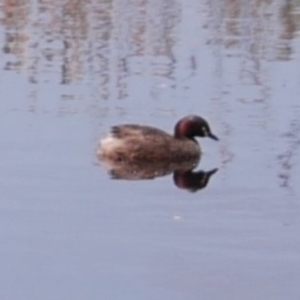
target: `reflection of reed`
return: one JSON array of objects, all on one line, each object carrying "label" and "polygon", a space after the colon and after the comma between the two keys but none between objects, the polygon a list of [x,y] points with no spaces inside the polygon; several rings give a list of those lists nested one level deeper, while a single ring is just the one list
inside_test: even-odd
[{"label": "reflection of reed", "polygon": [[[278,58],[282,60],[288,60],[293,53],[292,42],[295,36],[297,31],[299,31],[300,25],[299,26],[300,20],[300,5],[299,1],[285,1],[281,8],[280,15],[283,27],[279,33],[280,42],[278,48]],[[294,13],[297,12],[299,13]]]},{"label": "reflection of reed", "polygon": [[[78,0],[61,2],[57,0],[37,2],[16,0],[1,0],[1,7],[3,14],[2,23],[6,28],[6,35],[3,49],[5,53],[15,54],[17,61],[7,64],[11,67],[19,68],[24,65],[30,51],[28,41],[29,40],[38,47],[38,52],[49,62],[56,60],[61,60],[61,82],[67,84],[79,79],[85,71],[84,63],[86,52],[91,51],[90,46],[98,51],[93,55],[99,55],[99,65],[92,66],[101,71],[114,66],[114,64],[108,65],[108,61],[112,62],[111,46],[117,46],[118,56],[116,66],[127,57],[150,55],[154,57],[164,57],[169,59],[165,69],[153,70],[162,76],[171,76],[176,59],[174,48],[177,42],[174,30],[180,20],[180,11],[177,2],[169,1],[151,1],[137,0],[125,3],[109,0],[93,3]],[[299,9],[300,1],[284,1],[281,7],[277,5],[277,1],[248,1],[226,0],[222,6],[221,23],[221,29],[223,33],[222,42],[226,48],[240,47],[247,38],[252,40],[251,51],[257,51],[261,56],[265,55],[271,38],[279,46],[280,52],[278,58],[287,58],[291,52],[291,45],[282,47],[283,42],[294,38],[299,27],[300,18]],[[280,9],[281,30],[275,30],[277,22],[276,15],[276,10]],[[108,72],[101,76],[104,84],[108,81]],[[209,5],[215,8],[219,5],[212,1]],[[51,64],[44,63],[42,68],[50,68]],[[60,41],[60,48],[56,43]],[[39,37],[33,37],[35,33]],[[89,46],[85,41],[89,41]],[[107,62],[102,62],[102,58]]]},{"label": "reflection of reed", "polygon": [[[274,102],[272,98],[272,75],[270,71],[268,61],[290,59],[291,49],[296,33],[299,28],[300,20],[299,1],[257,1],[251,2],[247,1],[226,0],[221,9],[217,1],[212,1],[208,4],[210,8],[210,24],[212,43],[214,45],[215,67],[214,75],[216,79],[214,88],[213,101],[217,103],[214,113],[218,115],[218,120],[222,125],[223,131],[221,135],[226,141],[221,144],[222,161],[224,165],[231,161],[234,156],[229,146],[232,129],[241,130],[246,119],[255,118],[252,125],[261,131],[255,136],[251,143],[249,138],[249,147],[253,148],[260,143],[258,136],[264,135],[266,140],[270,140],[268,129],[272,119],[272,112],[274,108]],[[236,111],[240,106],[239,121],[235,123],[230,117]],[[238,91],[234,91],[232,84],[243,86]],[[227,72],[231,74],[231,78],[227,79]],[[278,26],[282,30],[277,30]]]},{"label": "reflection of reed", "polygon": [[112,36],[113,25],[112,14],[112,1],[104,1],[97,7],[91,7],[94,11],[92,21],[90,25],[93,27],[90,46],[91,44],[92,52],[90,56],[89,69],[91,70],[92,76],[96,74],[100,76],[96,76],[98,80],[97,84],[100,86],[99,93],[100,98],[105,100],[109,98],[110,93],[109,89],[110,79],[110,57],[111,53],[110,44],[110,40]]},{"label": "reflection of reed", "polygon": [[292,173],[292,168],[293,170],[295,156],[299,153],[300,145],[300,123],[298,119],[296,120],[291,123],[289,132],[285,135],[287,142],[288,146],[283,154],[278,155],[278,160],[280,164],[281,169],[278,175],[281,181],[281,186],[283,187],[290,188],[290,184]]},{"label": "reflection of reed", "polygon": [[26,64],[28,42],[29,38],[28,27],[30,20],[30,6],[26,1],[18,0],[13,1],[11,0],[1,1],[1,8],[3,15],[1,22],[7,29],[5,32],[4,43],[2,47],[4,53],[7,54],[13,55],[13,59],[8,61],[6,64],[5,69],[10,70],[19,70],[23,69]]},{"label": "reflection of reed", "polygon": [[[5,54],[6,69],[27,71],[28,80],[32,83],[55,81],[63,85],[79,84],[85,81],[95,89],[96,105],[104,105],[98,100],[117,99],[124,99],[128,97],[131,87],[135,88],[143,79],[143,92],[155,98],[165,98],[165,91],[180,85],[184,86],[184,97],[188,88],[203,84],[198,74],[207,72],[201,68],[203,61],[202,49],[208,44],[211,52],[213,45],[220,47],[219,54],[223,60],[239,59],[237,72],[240,84],[260,86],[266,85],[265,62],[276,59],[289,59],[299,27],[299,1],[249,1],[225,0],[222,7],[218,1],[204,1],[186,8],[180,1],[160,0],[147,1],[143,0],[121,1],[107,0],[103,1],[49,0],[39,2],[19,0],[0,0],[3,17],[1,21],[4,28],[4,44],[2,48]],[[265,94],[260,90],[255,100],[261,101]],[[173,91],[168,91],[171,104],[174,104]],[[191,33],[194,24],[199,32]],[[168,107],[168,111],[174,111],[174,107]],[[193,20],[187,20],[192,13]]]},{"label": "reflection of reed", "polygon": [[[149,54],[155,57],[164,57],[165,59],[164,66],[160,68],[157,64],[158,69],[153,69],[154,75],[164,76],[170,78],[174,77],[174,67],[175,57],[173,48],[174,48],[176,41],[174,34],[174,30],[179,21],[179,11],[177,5],[172,1],[161,1],[156,3],[156,7],[155,8],[156,14],[152,14],[153,17],[148,22],[153,25],[149,27],[149,39],[148,43],[149,47]],[[152,61],[153,66],[155,66],[155,60]]]},{"label": "reflection of reed", "polygon": [[[1,21],[5,28],[6,35],[3,48],[4,53],[14,55],[14,61],[7,57],[7,69],[19,69],[26,66],[26,60],[30,60],[29,67],[31,71],[31,83],[37,83],[39,74],[50,72],[60,75],[59,83],[70,84],[82,79],[82,75],[88,72],[99,74],[99,79],[103,98],[107,99],[110,93],[109,89],[113,89],[112,83],[122,87],[118,94],[120,98],[126,96],[124,80],[124,66],[129,64],[129,60],[134,57],[164,57],[169,59],[163,69],[154,67],[153,74],[157,73],[161,76],[171,76],[174,65],[169,63],[174,61],[173,48],[175,44],[174,27],[179,20],[175,4],[171,1],[167,2],[155,1],[150,3],[143,0],[116,3],[112,0],[101,1],[96,3],[81,1],[58,1],[26,2],[19,0],[2,0],[1,8],[4,15]],[[111,78],[112,71],[119,71],[116,79]]]},{"label": "reflection of reed", "polygon": [[[221,13],[219,12],[220,24],[219,30],[222,30],[222,43],[225,48],[232,49],[243,49],[244,42],[250,41],[251,45],[247,50],[255,52],[257,58],[264,58],[271,59],[270,55],[273,55],[273,51],[278,49],[279,51],[275,58],[284,60],[289,58],[292,51],[292,46],[291,41],[299,30],[300,26],[300,5],[299,1],[254,1],[252,2],[246,1],[226,0]],[[210,5],[213,10],[212,15],[219,10],[215,8],[216,5],[213,1]]]}]

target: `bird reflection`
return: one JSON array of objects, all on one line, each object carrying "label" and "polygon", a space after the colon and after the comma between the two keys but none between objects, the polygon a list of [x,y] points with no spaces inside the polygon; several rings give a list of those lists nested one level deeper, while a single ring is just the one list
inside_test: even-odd
[{"label": "bird reflection", "polygon": [[198,166],[199,160],[196,160],[172,163],[163,162],[157,163],[133,163],[119,162],[108,160],[104,160],[100,160],[107,170],[112,179],[133,180],[147,180],[165,176],[173,173],[173,182],[178,188],[193,192],[199,191],[207,186],[212,175],[216,173],[218,169],[217,168],[207,171],[194,169]]}]

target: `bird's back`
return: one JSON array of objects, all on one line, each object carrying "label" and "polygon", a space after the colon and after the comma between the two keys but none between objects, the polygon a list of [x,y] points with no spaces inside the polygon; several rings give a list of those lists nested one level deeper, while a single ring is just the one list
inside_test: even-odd
[{"label": "bird's back", "polygon": [[142,137],[149,137],[153,136],[167,138],[171,138],[173,137],[164,131],[154,127],[150,126],[144,126],[133,124],[124,124],[126,125],[113,126],[111,129],[111,133],[114,137],[122,139],[122,138],[135,137],[139,136]]}]

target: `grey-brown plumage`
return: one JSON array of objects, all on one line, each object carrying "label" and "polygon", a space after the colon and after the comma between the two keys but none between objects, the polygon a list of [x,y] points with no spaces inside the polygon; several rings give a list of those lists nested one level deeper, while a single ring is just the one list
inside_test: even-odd
[{"label": "grey-brown plumage", "polygon": [[113,126],[110,135],[101,141],[100,147],[98,153],[101,159],[107,159],[115,161],[141,161],[148,162],[188,160],[198,159],[200,155],[200,147],[194,136],[206,136],[217,139],[211,132],[208,123],[203,119],[197,116],[189,116],[182,119],[176,124],[174,136],[171,135],[157,128],[150,126],[144,126],[132,124]]}]

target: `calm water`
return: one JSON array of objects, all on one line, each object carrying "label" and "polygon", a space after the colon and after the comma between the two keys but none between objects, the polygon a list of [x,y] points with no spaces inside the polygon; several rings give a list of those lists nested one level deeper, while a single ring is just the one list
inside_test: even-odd
[{"label": "calm water", "polygon": [[[0,113],[0,179],[1,185],[0,218],[0,265],[1,299],[44,300],[91,299],[151,299],[193,300],[232,299],[255,300],[300,299],[300,101],[300,1],[241,1],[157,0],[49,1],[1,0],[0,55],[0,82],[1,90]],[[201,143],[204,154],[196,171],[218,169],[206,186],[193,193],[174,181],[172,174],[151,180],[113,180],[95,155],[98,142],[112,124],[130,122],[151,124],[171,132],[177,119],[191,113],[196,113],[208,119],[220,142],[204,139]]]}]

